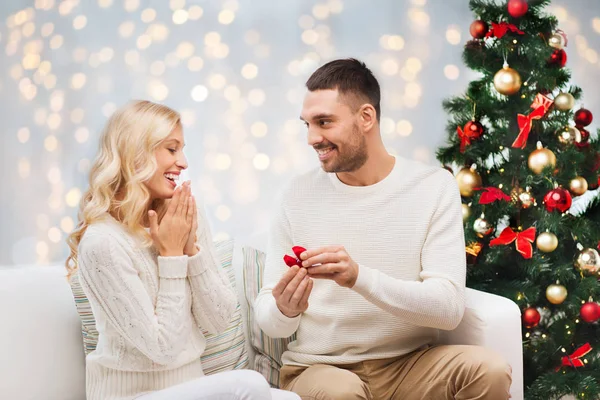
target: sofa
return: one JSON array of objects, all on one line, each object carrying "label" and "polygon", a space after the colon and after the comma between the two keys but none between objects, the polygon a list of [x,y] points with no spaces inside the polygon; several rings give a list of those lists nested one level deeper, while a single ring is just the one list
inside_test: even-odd
[{"label": "sofa", "polygon": [[[62,265],[20,265],[0,268],[0,399],[21,400],[85,400],[85,358],[82,343],[81,321],[76,309],[71,289],[65,278],[65,271]],[[513,375],[511,393],[514,400],[523,400],[523,376],[520,310],[514,302],[505,298],[467,288],[466,312],[461,323],[454,331],[441,331],[439,343],[452,344],[471,344],[489,347],[501,353],[512,367]],[[244,266],[242,248],[266,249],[266,237],[263,232],[235,243],[232,266],[235,271],[235,281],[247,335],[251,334],[248,325],[248,306],[243,281],[249,277],[243,274]],[[248,337],[246,348],[251,368],[257,351]]]}]

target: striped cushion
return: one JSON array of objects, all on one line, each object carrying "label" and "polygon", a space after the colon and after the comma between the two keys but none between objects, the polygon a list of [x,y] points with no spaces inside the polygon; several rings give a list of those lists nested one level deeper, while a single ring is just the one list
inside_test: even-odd
[{"label": "striped cushion", "polygon": [[248,307],[248,326],[251,334],[249,334],[251,345],[256,351],[256,355],[254,359],[254,364],[251,368],[261,373],[273,387],[278,387],[279,381],[279,371],[282,365],[281,358],[289,343],[295,339],[295,334],[289,338],[281,339],[273,339],[264,334],[258,325],[254,317],[254,302],[262,286],[266,254],[263,252],[247,246],[242,248],[243,260],[243,273],[244,291]]},{"label": "striped cushion", "polygon": [[[204,373],[208,375],[229,370],[247,368],[248,364],[248,358],[245,344],[244,331],[239,302],[227,329],[223,333],[213,335],[203,331],[207,341],[205,351],[201,357]],[[95,350],[98,339],[98,333],[96,329],[94,317],[92,313],[91,306],[81,287],[77,274],[71,280],[71,287],[78,312],[82,321],[82,330],[84,350],[86,355]],[[233,240],[215,241],[216,253],[235,290],[235,274],[232,266]]]}]

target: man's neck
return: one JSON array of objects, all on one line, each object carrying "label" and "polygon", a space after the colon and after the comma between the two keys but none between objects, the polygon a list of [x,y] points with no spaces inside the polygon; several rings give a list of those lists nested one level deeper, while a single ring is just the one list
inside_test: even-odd
[{"label": "man's neck", "polygon": [[366,162],[362,167],[355,171],[349,172],[342,172],[336,174],[339,180],[345,184],[351,186],[369,186],[378,183],[389,175],[393,169],[396,161],[394,157],[383,149],[375,154],[370,154]]}]

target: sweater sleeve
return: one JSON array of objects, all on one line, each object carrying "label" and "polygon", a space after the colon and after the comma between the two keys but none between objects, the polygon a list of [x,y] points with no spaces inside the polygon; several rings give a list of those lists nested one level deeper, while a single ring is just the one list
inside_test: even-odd
[{"label": "sweater sleeve", "polygon": [[199,251],[195,256],[189,257],[187,273],[192,295],[192,313],[198,326],[205,329],[210,333],[218,333],[226,329],[237,306],[237,297],[225,272],[216,254],[209,225],[201,205],[198,205],[198,221],[199,225],[197,234],[198,238]]},{"label": "sweater sleeve", "polygon": [[122,244],[110,235],[85,235],[79,247],[78,256],[81,284],[95,312],[102,312],[108,321],[127,342],[157,364],[166,365],[174,361],[187,344],[183,327],[187,310],[184,306],[186,287],[187,257],[158,257],[159,287],[155,306],[145,289],[137,271]]},{"label": "sweater sleeve", "polygon": [[254,307],[255,317],[260,328],[271,338],[286,338],[295,333],[298,328],[300,323],[301,315],[293,318],[289,318],[282,313],[277,306],[276,301],[272,293],[273,289],[288,268],[283,261],[283,255],[290,252],[293,244],[290,225],[285,213],[285,209],[282,202],[278,200],[279,207],[271,221],[269,232],[269,236],[266,256],[263,285],[255,301]]},{"label": "sweater sleeve", "polygon": [[466,261],[464,251],[465,247],[460,196],[455,181],[449,176],[442,184],[443,190],[440,194],[438,204],[432,215],[424,244],[421,251],[421,281],[407,281],[393,278],[375,269],[359,264],[359,274],[353,290],[360,294],[366,299],[389,313],[398,316],[415,325],[446,330],[451,330],[457,327],[463,316],[465,304]]}]

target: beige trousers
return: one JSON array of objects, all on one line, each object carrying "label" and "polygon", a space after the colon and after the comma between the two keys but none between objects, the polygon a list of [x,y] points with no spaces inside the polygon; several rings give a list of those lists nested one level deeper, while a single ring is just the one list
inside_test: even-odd
[{"label": "beige trousers", "polygon": [[504,400],[510,397],[509,390],[511,383],[511,368],[498,353],[478,346],[451,345],[430,347],[406,355],[389,359],[374,360],[344,365],[330,365],[318,364],[307,367],[284,365],[280,373],[280,388],[295,392],[304,400],[422,400],[469,399]]}]

